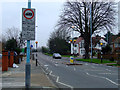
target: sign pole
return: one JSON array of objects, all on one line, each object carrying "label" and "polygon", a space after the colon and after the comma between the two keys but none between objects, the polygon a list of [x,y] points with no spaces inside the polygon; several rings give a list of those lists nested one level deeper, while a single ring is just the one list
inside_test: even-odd
[{"label": "sign pole", "polygon": [[[25,84],[26,88],[30,88],[30,81],[31,75],[31,71],[30,58],[30,40],[27,40],[27,56],[26,65],[26,69],[25,74],[26,72],[25,80]],[[31,0],[28,0],[28,7],[30,10],[31,6]]]}]

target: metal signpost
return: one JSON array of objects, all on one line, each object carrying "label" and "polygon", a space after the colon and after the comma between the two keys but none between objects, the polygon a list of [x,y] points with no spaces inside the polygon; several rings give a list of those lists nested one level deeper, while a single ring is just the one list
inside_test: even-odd
[{"label": "metal signpost", "polygon": [[27,57],[25,71],[25,84],[26,88],[30,88],[30,84],[31,72],[30,57],[30,40],[35,40],[35,9],[31,9],[31,0],[28,0],[28,8],[27,9],[25,8],[22,9],[22,38],[23,40],[27,40]]}]

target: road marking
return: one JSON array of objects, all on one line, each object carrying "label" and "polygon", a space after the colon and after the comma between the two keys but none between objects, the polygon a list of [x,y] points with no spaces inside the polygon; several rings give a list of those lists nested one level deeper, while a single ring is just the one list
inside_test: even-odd
[{"label": "road marking", "polygon": [[52,71],[50,71],[49,75],[53,74],[52,73]]},{"label": "road marking", "polygon": [[48,67],[45,69],[48,70]]},{"label": "road marking", "polygon": [[86,62],[85,65],[88,65]]},{"label": "road marking", "polygon": [[76,71],[76,68],[74,66],[74,71]]},{"label": "road marking", "polygon": [[56,80],[57,83],[59,79],[59,75]]},{"label": "road marking", "polygon": [[119,75],[115,73],[97,73],[100,74],[108,74],[115,75]]},{"label": "road marking", "polygon": [[90,75],[87,71],[86,73],[87,75],[95,77],[101,78],[105,79],[118,86],[120,84],[117,84],[117,83],[113,81],[108,78],[107,78],[100,76],[94,75]]},{"label": "road marking", "polygon": [[49,65],[44,65],[46,67]]},{"label": "road marking", "polygon": [[73,90],[73,87],[67,84],[63,83],[59,81],[59,76],[54,75],[53,76],[52,71],[50,71],[49,75],[56,77],[57,77],[56,82],[63,85],[68,87],[72,89],[70,90]]},{"label": "road marking", "polygon": [[68,67],[68,65],[65,66]]},{"label": "road marking", "polygon": [[106,69],[107,71],[111,71],[112,70]]},{"label": "road marking", "polygon": [[89,69],[85,69],[85,71],[104,71],[102,70],[97,70]]},{"label": "road marking", "polygon": [[55,66],[58,66],[58,64],[55,64]]}]

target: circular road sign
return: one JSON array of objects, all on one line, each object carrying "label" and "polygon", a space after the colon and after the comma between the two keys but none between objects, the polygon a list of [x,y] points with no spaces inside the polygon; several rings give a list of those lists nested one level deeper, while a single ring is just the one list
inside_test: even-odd
[{"label": "circular road sign", "polygon": [[24,17],[27,19],[32,19],[34,17],[34,13],[33,10],[30,9],[26,9],[23,13]]}]

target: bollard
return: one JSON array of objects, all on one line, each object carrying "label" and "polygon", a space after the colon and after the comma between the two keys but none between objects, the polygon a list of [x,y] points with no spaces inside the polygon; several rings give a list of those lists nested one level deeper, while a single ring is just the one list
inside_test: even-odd
[{"label": "bollard", "polygon": [[2,51],[2,71],[8,71],[8,51]]},{"label": "bollard", "polygon": [[10,52],[10,56],[9,67],[13,67],[14,59],[14,52]]},{"label": "bollard", "polygon": [[74,57],[70,56],[70,63],[73,64],[74,62]]},{"label": "bollard", "polygon": [[34,60],[34,54],[32,54],[32,60]]},{"label": "bollard", "polygon": [[36,67],[37,65],[37,52],[36,54]]}]

